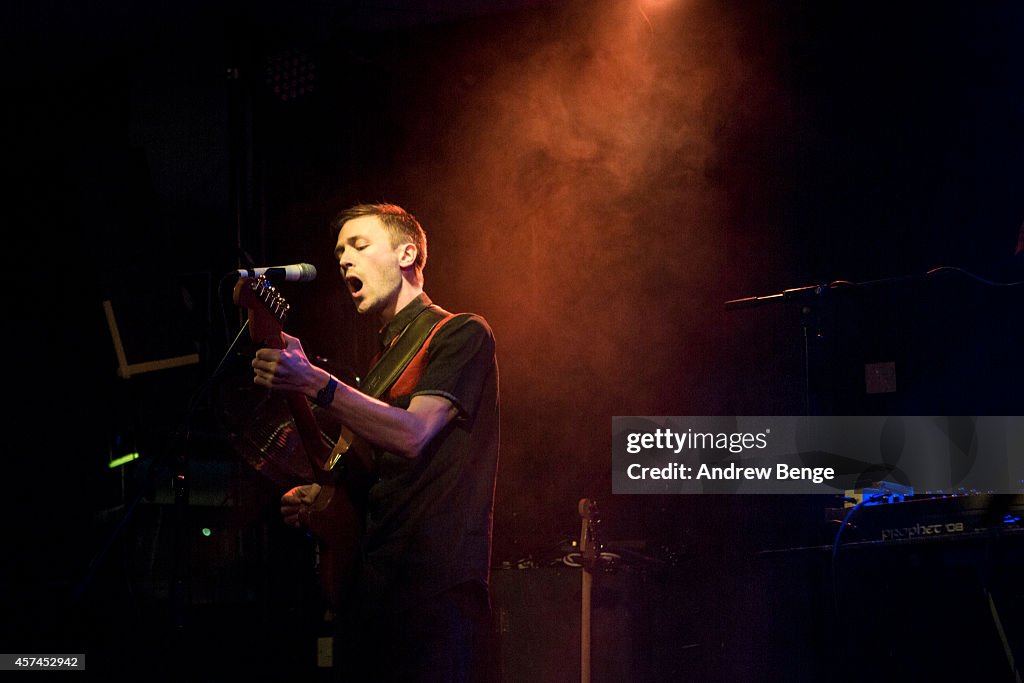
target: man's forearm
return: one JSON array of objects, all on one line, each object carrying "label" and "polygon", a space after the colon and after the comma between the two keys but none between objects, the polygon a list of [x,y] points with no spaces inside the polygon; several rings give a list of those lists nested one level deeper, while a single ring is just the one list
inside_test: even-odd
[{"label": "man's forearm", "polygon": [[[349,429],[375,446],[392,453],[408,458],[417,458],[429,442],[456,414],[456,409],[447,399],[436,396],[418,396],[413,398],[408,409],[397,408],[367,395],[348,385],[339,382],[330,405],[325,408],[341,420]],[[327,384],[327,377],[325,373],[323,384]]]}]

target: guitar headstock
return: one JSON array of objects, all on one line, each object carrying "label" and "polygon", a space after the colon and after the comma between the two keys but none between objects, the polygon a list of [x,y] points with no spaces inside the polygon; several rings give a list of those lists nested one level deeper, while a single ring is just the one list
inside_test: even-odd
[{"label": "guitar headstock", "polygon": [[248,308],[250,335],[255,342],[279,348],[282,344],[280,335],[287,317],[290,306],[286,300],[269,281],[263,273],[256,278],[240,277],[233,290],[233,299],[237,306]]},{"label": "guitar headstock", "polygon": [[579,502],[578,508],[582,521],[580,544],[580,551],[584,562],[592,566],[600,556],[601,548],[598,531],[600,520],[597,503],[594,499],[583,498]]},{"label": "guitar headstock", "polygon": [[594,499],[584,498],[579,501],[578,509],[581,518],[585,520],[592,521],[598,518],[597,502]]}]

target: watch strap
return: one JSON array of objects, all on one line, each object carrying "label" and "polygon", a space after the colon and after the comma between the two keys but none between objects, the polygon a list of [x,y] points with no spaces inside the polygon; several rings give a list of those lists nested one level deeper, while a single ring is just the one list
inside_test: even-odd
[{"label": "watch strap", "polygon": [[313,403],[322,408],[326,408],[332,404],[338,381],[331,375],[326,386],[321,389],[313,400]]}]

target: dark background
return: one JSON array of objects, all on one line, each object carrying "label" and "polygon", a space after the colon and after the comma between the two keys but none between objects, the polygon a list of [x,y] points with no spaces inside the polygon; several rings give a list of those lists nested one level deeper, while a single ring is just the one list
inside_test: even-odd
[{"label": "dark background", "polygon": [[[576,501],[587,496],[600,503],[602,537],[610,547],[636,552],[611,582],[599,611],[626,643],[600,648],[603,676],[625,666],[633,678],[656,680],[825,680],[858,672],[921,673],[922,660],[870,625],[902,619],[920,647],[972,652],[949,667],[1000,675],[1007,666],[988,611],[965,597],[996,563],[909,554],[870,561],[842,597],[857,607],[837,612],[829,568],[820,553],[758,554],[830,542],[832,497],[611,496],[609,424],[612,415],[1022,414],[1022,293],[1022,255],[1014,255],[1024,216],[1023,10],[1019,3],[761,3],[745,8],[722,2],[392,2],[7,4],[4,12],[6,203],[10,320],[4,369],[11,406],[5,449],[8,489],[4,651],[86,651],[95,670],[158,674],[173,661],[194,680],[200,655],[218,654],[218,670],[268,675],[307,668],[318,619],[306,542],[276,525],[276,489],[253,474],[224,443],[222,417],[246,379],[241,371],[212,377],[240,324],[224,275],[240,266],[310,262],[320,271],[316,282],[281,286],[293,309],[287,327],[341,373],[359,373],[372,351],[373,322],[357,320],[331,261],[333,213],[360,200],[397,202],[417,214],[431,238],[426,289],[442,306],[484,314],[496,332],[502,376],[503,428],[493,554],[505,614],[548,637],[545,652],[530,651],[518,625],[504,625],[504,669],[545,661],[549,680],[562,680],[553,662],[574,659],[571,618],[577,618],[578,574],[558,566],[581,530]],[[111,300],[130,357],[149,361],[196,351],[200,364],[120,379],[102,305]],[[821,295],[737,309],[725,301],[840,281]],[[895,362],[895,393],[866,392],[864,363]],[[928,603],[909,588],[892,598],[922,567],[946,599]],[[1003,599],[1008,637],[1022,639],[1021,594],[1011,590]],[[192,488],[188,507],[174,506],[173,476],[187,462]],[[141,460],[115,472],[105,466],[111,456],[138,449]],[[190,598],[175,605],[174,578],[187,582]]]}]

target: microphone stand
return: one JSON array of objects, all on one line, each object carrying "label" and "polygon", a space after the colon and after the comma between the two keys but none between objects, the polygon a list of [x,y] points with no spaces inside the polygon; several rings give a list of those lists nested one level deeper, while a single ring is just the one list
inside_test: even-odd
[{"label": "microphone stand", "polygon": [[[174,542],[171,581],[171,604],[173,625],[179,633],[187,626],[191,599],[191,588],[189,576],[189,565],[190,553],[188,533],[189,475],[188,445],[192,433],[191,422],[198,400],[212,387],[214,382],[222,373],[227,361],[234,351],[248,326],[247,320],[226,351],[214,372],[197,390],[190,399],[183,429],[176,436],[184,438],[185,443],[174,456]],[[80,604],[85,597],[99,569],[107,558],[115,542],[127,529],[139,504],[151,490],[151,483],[155,467],[151,464],[145,471],[145,478],[130,501],[124,508],[124,512],[113,531],[90,562],[83,577],[71,594],[73,604]]]},{"label": "microphone stand", "polygon": [[941,274],[951,273],[965,276],[989,287],[1012,288],[1024,285],[1024,281],[1002,282],[993,282],[961,268],[949,266],[939,266],[920,274],[910,274],[859,282],[840,280],[796,287],[769,294],[752,296],[729,300],[723,303],[727,310],[735,310],[780,303],[794,303],[801,306],[801,323],[803,338],[805,407],[808,415],[815,415],[818,407],[814,398],[812,364],[813,340],[822,341],[825,337],[819,312],[826,303],[830,303],[836,293],[852,291],[877,286],[886,286],[913,281],[923,281]]},{"label": "microphone stand", "polygon": [[[228,346],[214,370],[192,395],[187,408],[183,433],[184,443],[175,457],[174,490],[174,537],[171,581],[172,639],[174,649],[179,652],[191,652],[193,643],[189,639],[188,627],[190,623],[192,600],[191,567],[191,545],[189,534],[190,493],[189,444],[193,435],[193,421],[200,399],[208,395],[222,375],[248,327],[247,319]],[[189,655],[174,663],[175,672],[188,675],[199,662]]]},{"label": "microphone stand", "polygon": [[788,303],[800,305],[803,352],[804,395],[805,409],[807,416],[817,415],[820,409],[818,398],[816,394],[814,380],[816,374],[813,370],[815,365],[812,361],[814,349],[813,342],[822,342],[825,338],[821,314],[821,310],[826,303],[830,303],[834,294],[870,286],[890,284],[910,280],[922,279],[946,268],[935,268],[922,275],[906,275],[861,282],[854,282],[843,280],[794,287],[770,294],[745,297],[726,301],[724,305],[727,310],[745,309],[769,304]]},{"label": "microphone stand", "polygon": [[813,400],[811,362],[812,351],[811,346],[811,339],[819,340],[823,338],[817,308],[826,298],[837,283],[801,286],[766,295],[758,295],[725,301],[726,310],[745,309],[774,303],[798,303],[801,307],[801,324],[803,343],[803,361],[805,410],[808,415],[815,415],[816,404]]}]

